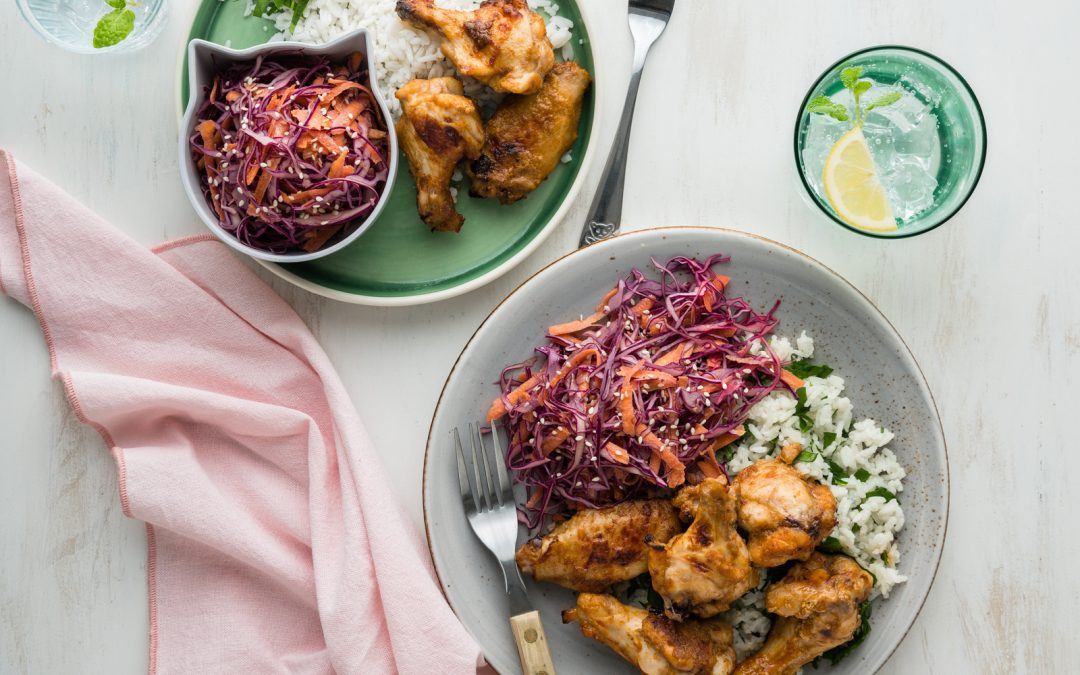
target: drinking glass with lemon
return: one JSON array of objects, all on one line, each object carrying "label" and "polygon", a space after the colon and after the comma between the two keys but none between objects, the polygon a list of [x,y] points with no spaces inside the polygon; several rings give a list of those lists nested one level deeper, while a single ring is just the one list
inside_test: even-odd
[{"label": "drinking glass with lemon", "polygon": [[976,186],[985,160],[986,134],[981,109],[967,82],[949,65],[926,52],[904,47],[876,47],[851,54],[832,66],[814,83],[801,106],[795,129],[795,154],[800,176],[814,202],[834,221],[853,231],[875,237],[900,238],[928,231],[948,220],[962,207]]}]

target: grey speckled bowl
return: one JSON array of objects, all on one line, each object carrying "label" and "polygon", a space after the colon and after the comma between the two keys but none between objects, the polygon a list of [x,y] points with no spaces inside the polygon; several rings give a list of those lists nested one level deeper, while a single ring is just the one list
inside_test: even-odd
[{"label": "grey speckled bowl", "polygon": [[398,142],[389,109],[374,77],[369,76],[369,86],[386,122],[389,146],[389,164],[387,181],[373,210],[362,222],[352,225],[354,229],[336,243],[313,252],[272,253],[243,244],[221,226],[200,185],[200,175],[188,145],[196,123],[195,114],[203,102],[206,88],[212,81],[215,70],[233,63],[254,61],[258,56],[293,55],[325,56],[335,62],[340,62],[354,52],[362,52],[368,65],[374,62],[371,40],[366,30],[358,29],[325,44],[316,45],[294,42],[272,42],[240,50],[236,50],[199,39],[192,40],[188,46],[189,80],[190,99],[180,124],[179,161],[182,181],[190,202],[207,227],[226,244],[238,251],[262,260],[281,263],[301,262],[324,257],[344,248],[361,236],[377,218],[383,209],[393,188],[399,160]]},{"label": "grey speckled bowl", "polygon": [[[822,666],[817,672],[862,674],[874,672],[885,662],[912,625],[930,589],[942,551],[948,515],[949,479],[945,441],[934,401],[915,359],[889,322],[857,289],[815,260],[775,242],[734,231],[703,228],[666,228],[629,233],[568,255],[538,273],[506,298],[477,330],[450,373],[432,422],[426,457],[423,493],[427,533],[435,568],[452,608],[481,646],[490,663],[503,674],[518,672],[518,659],[508,625],[508,609],[499,565],[473,535],[462,512],[450,429],[481,417],[498,391],[494,383],[503,365],[523,360],[542,339],[547,326],[590,311],[613,283],[635,266],[645,268],[653,256],[663,261],[676,255],[705,256],[719,251],[733,257],[723,272],[733,278],[731,289],[764,309],[777,297],[783,298],[778,333],[793,336],[805,329],[815,340],[815,357],[833,366],[845,381],[857,415],[874,417],[896,433],[890,446],[908,472],[902,497],[907,521],[900,537],[900,569],[910,580],[896,587],[887,601],[875,601],[872,632],[865,643],[835,667]],[[549,584],[529,584],[529,597],[541,613],[556,667],[563,673],[630,673],[635,671],[612,651],[582,636],[576,625],[562,626],[559,611],[574,605],[574,593]]]}]

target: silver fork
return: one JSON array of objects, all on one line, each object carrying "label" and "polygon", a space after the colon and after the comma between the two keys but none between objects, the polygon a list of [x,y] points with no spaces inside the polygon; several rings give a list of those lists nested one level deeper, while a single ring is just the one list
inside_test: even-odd
[{"label": "silver fork", "polygon": [[538,611],[532,608],[514,558],[518,525],[515,500],[496,426],[491,427],[491,445],[485,444],[481,424],[470,423],[467,430],[471,440],[469,453],[464,450],[458,428],[452,430],[458,458],[458,474],[465,513],[473,531],[500,563],[509,600],[510,623],[524,675],[556,675]]},{"label": "silver fork", "polygon": [[664,30],[672,13],[675,0],[629,0],[628,8],[630,29],[634,39],[633,71],[618,128],[594,198],[587,216],[578,246],[583,247],[618,234],[620,228],[626,165],[631,125],[641,76],[650,47]]}]

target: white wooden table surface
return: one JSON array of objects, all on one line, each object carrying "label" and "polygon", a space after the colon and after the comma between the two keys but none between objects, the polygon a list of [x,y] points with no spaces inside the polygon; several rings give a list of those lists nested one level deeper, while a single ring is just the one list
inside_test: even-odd
[{"label": "white wooden table surface", "polygon": [[[924,611],[883,673],[1076,673],[1080,641],[1074,634],[1080,597],[1080,547],[1076,521],[1080,490],[1068,483],[1075,470],[1076,438],[1067,431],[1078,414],[1072,384],[1080,375],[1080,273],[1075,261],[1080,235],[1076,206],[1080,187],[1080,89],[1074,84],[1080,4],[1066,0],[860,0],[785,1],[677,0],[678,8],[646,69],[634,130],[625,206],[626,228],[688,224],[732,226],[771,237],[806,251],[844,275],[879,304],[920,359],[943,414],[952,462],[952,513],[942,567]],[[112,460],[96,434],[78,424],[48,373],[47,351],[31,313],[3,299],[0,318],[0,673],[140,673],[147,667],[145,529],[121,515]],[[959,68],[978,94],[987,118],[990,151],[980,187],[959,216],[938,230],[910,240],[882,242],[843,231],[807,204],[793,166],[790,129],[801,97],[818,72],[845,53],[882,42],[925,47]],[[180,188],[175,147],[175,64],[194,6],[174,1],[164,34],[144,52],[118,58],[71,56],[38,40],[10,2],[0,3],[0,143],[145,245],[202,231]],[[380,310],[334,303],[271,281],[307,322],[335,362],[383,456],[398,494],[420,523],[421,463],[428,424],[443,378],[473,329],[503,296],[535,270],[574,247],[600,162],[565,224],[521,266],[487,288],[439,305]],[[583,0],[592,26],[600,76],[607,91],[599,133],[611,138],[629,71],[630,41],[624,18],[625,0]]]}]

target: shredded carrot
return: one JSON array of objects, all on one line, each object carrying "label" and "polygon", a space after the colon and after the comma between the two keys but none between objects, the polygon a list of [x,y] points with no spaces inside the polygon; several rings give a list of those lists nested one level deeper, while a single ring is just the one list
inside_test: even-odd
[{"label": "shredded carrot", "polygon": [[616,294],[618,290],[618,286],[616,286],[605,294],[599,303],[596,308],[596,313],[605,312],[605,308],[609,300]]},{"label": "shredded carrot", "polygon": [[574,353],[553,377],[549,381],[548,385],[545,389],[545,391],[553,389],[573,368],[590,358],[595,358],[599,359],[599,352],[594,348],[584,349]]},{"label": "shredded carrot", "polygon": [[351,175],[353,172],[351,167],[346,166],[345,162],[348,154],[347,152],[341,152],[330,166],[329,173],[329,178],[340,178],[346,176]]},{"label": "shredded carrot", "polygon": [[[528,398],[528,392],[539,383],[539,376],[533,375],[506,396],[510,403],[515,405]],[[492,403],[487,414],[486,420],[490,422],[500,418],[507,413],[502,397],[498,397]]]},{"label": "shredded carrot", "polygon": [[714,453],[718,450],[736,441],[746,433],[744,426],[740,424],[731,431],[720,436],[715,439],[709,449],[708,453]]},{"label": "shredded carrot", "polygon": [[541,444],[541,451],[545,457],[551,452],[562,444],[570,436],[570,431],[565,427],[560,427],[552,434],[543,440]]},{"label": "shredded carrot", "polygon": [[342,224],[323,226],[316,230],[309,231],[309,235],[302,247],[305,251],[313,252],[323,247],[343,226]]},{"label": "shredded carrot", "polygon": [[599,320],[605,316],[604,312],[599,312],[584,319],[561,324],[557,324],[549,327],[548,330],[549,335],[556,336],[578,332],[586,329],[596,324]]},{"label": "shredded carrot", "polygon": [[779,378],[793,390],[796,390],[806,385],[804,381],[785,369],[782,369]]},{"label": "shredded carrot", "polygon": [[331,127],[342,127],[346,126],[361,113],[362,108],[360,100],[355,100],[343,106],[331,121]]},{"label": "shredded carrot", "polygon": [[290,204],[300,203],[308,201],[318,196],[324,196],[333,190],[332,186],[331,187],[316,188],[283,195],[284,202]]},{"label": "shredded carrot", "polygon": [[716,460],[714,454],[708,453],[696,463],[698,467],[706,477],[713,478],[719,477],[723,472]]},{"label": "shredded carrot", "polygon": [[625,465],[629,463],[629,454],[625,449],[612,442],[607,442],[604,446],[602,450],[612,461]]},{"label": "shredded carrot", "polygon": [[535,508],[539,504],[543,497],[544,491],[536,487],[531,493],[525,505],[529,508]]},{"label": "shredded carrot", "polygon": [[684,342],[680,342],[671,349],[661,356],[652,362],[657,366],[665,366],[677,362],[682,359],[689,343]]},{"label": "shredded carrot", "polygon": [[633,403],[633,375],[642,368],[642,364],[639,360],[624,376],[624,380],[620,390],[620,399],[617,407],[621,414],[624,433],[631,435],[636,434],[637,424],[635,419]]},{"label": "shredded carrot", "polygon": [[645,311],[651,310],[654,305],[654,300],[647,296],[635,304],[631,309],[631,311],[634,315],[639,317],[643,315]]}]

